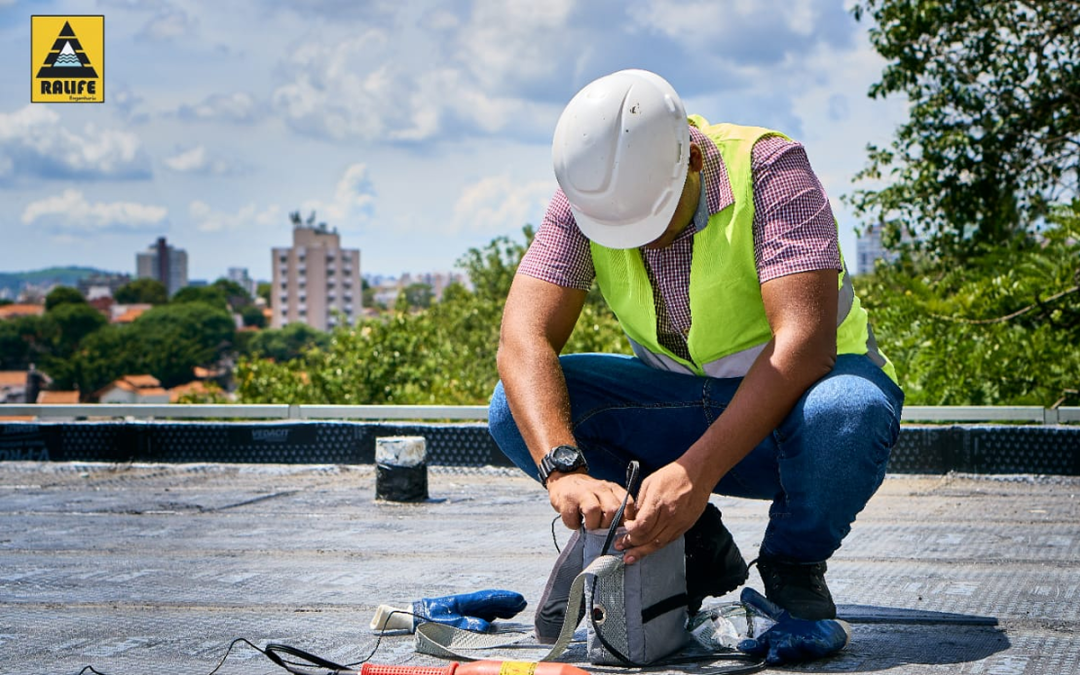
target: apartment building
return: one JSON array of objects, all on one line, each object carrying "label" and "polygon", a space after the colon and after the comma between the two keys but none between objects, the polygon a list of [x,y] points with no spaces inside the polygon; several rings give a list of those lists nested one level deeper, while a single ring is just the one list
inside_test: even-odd
[{"label": "apartment building", "polygon": [[882,241],[882,226],[875,224],[866,228],[858,238],[856,243],[857,255],[855,274],[869,274],[874,272],[876,260],[882,259],[889,261],[893,261],[897,258],[896,254],[886,249]]},{"label": "apartment building", "polygon": [[337,313],[343,315],[346,322],[353,325],[362,308],[362,289],[360,277],[360,251],[356,249],[341,249],[339,234],[322,224],[316,225],[294,225],[292,248],[272,248],[272,310],[271,327],[279,328],[290,322],[302,322],[320,330],[331,329],[337,322]]},{"label": "apartment building", "polygon": [[165,237],[160,237],[147,250],[136,254],[136,260],[137,278],[150,278],[158,280],[165,286],[170,297],[182,288],[188,285],[188,261],[186,251],[174,247],[168,244]]},{"label": "apartment building", "polygon": [[247,268],[239,267],[229,267],[227,271],[227,278],[242,287],[252,298],[256,297],[257,283],[250,276]]}]

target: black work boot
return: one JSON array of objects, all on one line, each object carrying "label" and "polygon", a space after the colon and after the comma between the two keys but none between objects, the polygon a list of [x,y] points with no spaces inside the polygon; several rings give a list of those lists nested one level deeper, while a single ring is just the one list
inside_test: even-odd
[{"label": "black work boot", "polygon": [[786,610],[794,617],[812,621],[836,618],[836,608],[824,578],[827,567],[826,562],[810,563],[797,563],[785,562],[762,555],[755,562],[758,568],[769,600]]},{"label": "black work boot", "polygon": [[700,518],[685,534],[686,579],[689,611],[691,615],[698,611],[704,598],[708,596],[719,597],[742,585],[748,577],[748,567],[731,535],[722,522],[720,510],[710,502]]}]

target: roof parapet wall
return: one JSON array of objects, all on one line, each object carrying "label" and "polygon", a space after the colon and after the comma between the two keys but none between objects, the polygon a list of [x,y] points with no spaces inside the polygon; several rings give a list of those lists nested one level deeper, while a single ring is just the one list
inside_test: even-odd
[{"label": "roof parapet wall", "polygon": [[[388,436],[424,436],[427,440],[428,464],[465,467],[510,465],[489,434],[485,423],[410,423],[306,421],[284,422],[257,422],[78,421],[72,422],[11,422],[0,424],[0,460],[167,463],[373,464],[376,438]],[[891,474],[942,474],[947,473],[1080,475],[1080,427],[1040,425],[922,425],[904,424],[888,467]]]}]

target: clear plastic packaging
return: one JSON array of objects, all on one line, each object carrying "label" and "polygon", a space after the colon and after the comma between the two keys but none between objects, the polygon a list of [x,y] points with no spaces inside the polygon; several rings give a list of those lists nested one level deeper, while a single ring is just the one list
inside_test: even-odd
[{"label": "clear plastic packaging", "polygon": [[730,602],[703,607],[688,621],[688,629],[692,636],[702,647],[711,651],[734,650],[742,640],[759,636],[775,624],[774,620],[762,614],[753,608],[740,602]]}]

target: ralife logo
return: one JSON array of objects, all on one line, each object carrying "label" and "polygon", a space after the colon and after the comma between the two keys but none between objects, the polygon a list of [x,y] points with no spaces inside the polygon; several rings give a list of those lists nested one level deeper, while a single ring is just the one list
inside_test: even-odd
[{"label": "ralife logo", "polygon": [[31,16],[31,64],[33,69],[31,101],[36,103],[45,102],[104,102],[104,16]]}]

